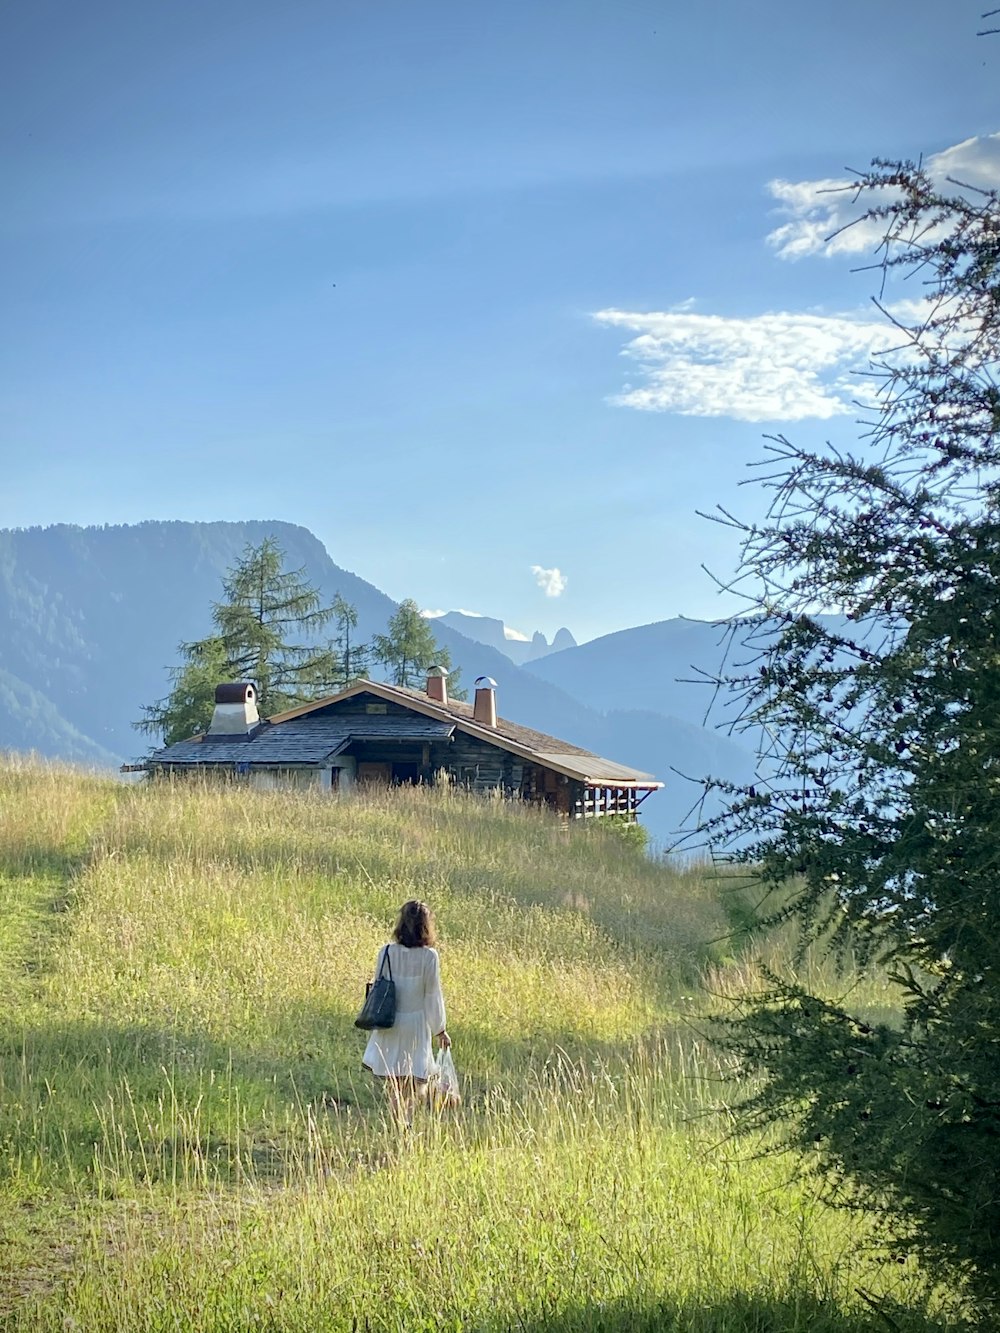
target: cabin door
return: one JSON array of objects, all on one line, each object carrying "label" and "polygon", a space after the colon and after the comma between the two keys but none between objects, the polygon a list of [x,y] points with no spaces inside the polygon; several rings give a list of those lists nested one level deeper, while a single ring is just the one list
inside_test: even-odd
[{"label": "cabin door", "polygon": [[391,780],[391,765],[387,762],[357,762],[357,782],[364,783],[388,785]]}]

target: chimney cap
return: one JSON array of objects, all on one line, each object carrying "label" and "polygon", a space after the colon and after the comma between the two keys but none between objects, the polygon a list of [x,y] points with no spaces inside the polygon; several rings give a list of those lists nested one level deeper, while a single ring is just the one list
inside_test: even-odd
[{"label": "chimney cap", "polygon": [[255,688],[252,682],[225,682],[217,685],[215,692],[215,704],[242,704],[254,701],[255,697]]},{"label": "chimney cap", "polygon": [[433,678],[446,678],[449,673],[446,669],[439,665],[431,665],[427,671],[427,676]]},{"label": "chimney cap", "polygon": [[486,676],[481,676],[476,679],[475,684],[475,689],[488,689],[493,690],[497,689],[497,682],[492,677]]}]

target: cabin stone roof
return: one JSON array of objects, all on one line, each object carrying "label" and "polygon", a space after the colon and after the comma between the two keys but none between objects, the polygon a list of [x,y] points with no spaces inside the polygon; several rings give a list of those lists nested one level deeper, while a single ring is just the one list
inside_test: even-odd
[{"label": "cabin stone roof", "polygon": [[475,718],[473,706],[463,701],[449,699],[445,704],[432,700],[424,690],[372,681],[358,681],[337,695],[305,705],[274,717],[272,723],[286,726],[288,721],[335,706],[340,701],[366,693],[416,711],[426,717],[452,722],[461,730],[502,749],[508,749],[535,763],[593,786],[632,786],[653,789],[663,786],[652,775],[603,758],[590,751],[547,734],[498,717],[496,728],[486,725]]},{"label": "cabin stone roof", "polygon": [[478,734],[488,733],[494,737],[501,737],[538,751],[547,750],[596,758],[592,752],[533,729],[509,721],[498,716],[496,728],[485,728],[475,720],[473,706],[465,701],[449,699],[445,705],[429,699],[425,692],[411,687],[391,686],[392,692],[421,705],[427,705],[454,718],[457,722],[474,724]]},{"label": "cabin stone roof", "polygon": [[455,729],[453,724],[429,718],[392,716],[311,717],[307,715],[277,724],[272,719],[247,736],[215,736],[207,734],[190,738],[154,752],[147,761],[154,764],[189,765],[246,763],[270,766],[315,765],[333,757],[355,740],[402,739],[435,740],[447,739]]},{"label": "cabin stone roof", "polygon": [[[143,765],[151,768],[232,765],[271,768],[322,765],[354,742],[378,740],[437,741],[449,739],[457,730],[592,787],[628,787],[650,790],[663,786],[651,775],[604,758],[583,748],[499,717],[495,727],[476,719],[473,706],[457,699],[441,703],[418,689],[362,679],[333,695],[278,714],[245,734],[228,735],[202,734],[152,752]],[[379,715],[337,711],[338,706],[367,693],[404,711]]]}]

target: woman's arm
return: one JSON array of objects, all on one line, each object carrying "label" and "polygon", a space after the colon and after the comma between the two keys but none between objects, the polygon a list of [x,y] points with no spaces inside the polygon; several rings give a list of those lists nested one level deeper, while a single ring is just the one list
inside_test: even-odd
[{"label": "woman's arm", "polygon": [[424,997],[424,1009],[426,1020],[431,1032],[436,1035],[439,1045],[446,1048],[451,1044],[446,1028],[446,1012],[440,978],[440,964],[436,950],[429,948],[425,974]]}]

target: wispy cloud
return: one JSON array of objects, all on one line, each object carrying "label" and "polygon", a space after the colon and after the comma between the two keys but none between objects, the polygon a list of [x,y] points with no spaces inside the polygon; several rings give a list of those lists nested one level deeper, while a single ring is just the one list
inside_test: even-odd
[{"label": "wispy cloud", "polygon": [[853,372],[866,368],[872,355],[894,341],[886,324],[848,316],[779,312],[739,318],[694,313],[685,307],[662,312],[632,312],[614,309],[601,310],[593,316],[599,323],[635,334],[625,345],[621,354],[634,363],[642,383],[628,384],[610,400],[613,404],[641,410],[692,416],[726,417],[753,422],[785,422],[811,418],[825,419],[850,412],[859,389]]},{"label": "wispy cloud", "polygon": [[535,578],[537,585],[542,589],[546,596],[555,598],[561,596],[565,590],[568,581],[566,577],[557,567],[551,568],[545,568],[539,565],[531,565],[531,572]]},{"label": "wispy cloud", "polygon": [[[767,240],[780,258],[792,260],[818,254],[828,257],[847,254],[871,253],[884,235],[884,224],[876,220],[858,220],[870,199],[863,195],[860,201],[853,183],[848,179],[827,178],[794,182],[781,179],[772,180],[767,187],[786,220],[768,235]],[[924,164],[932,179],[943,185],[948,178],[981,189],[1000,188],[1000,137],[999,133],[971,138],[927,158]],[[887,193],[881,202],[889,201]]]}]

